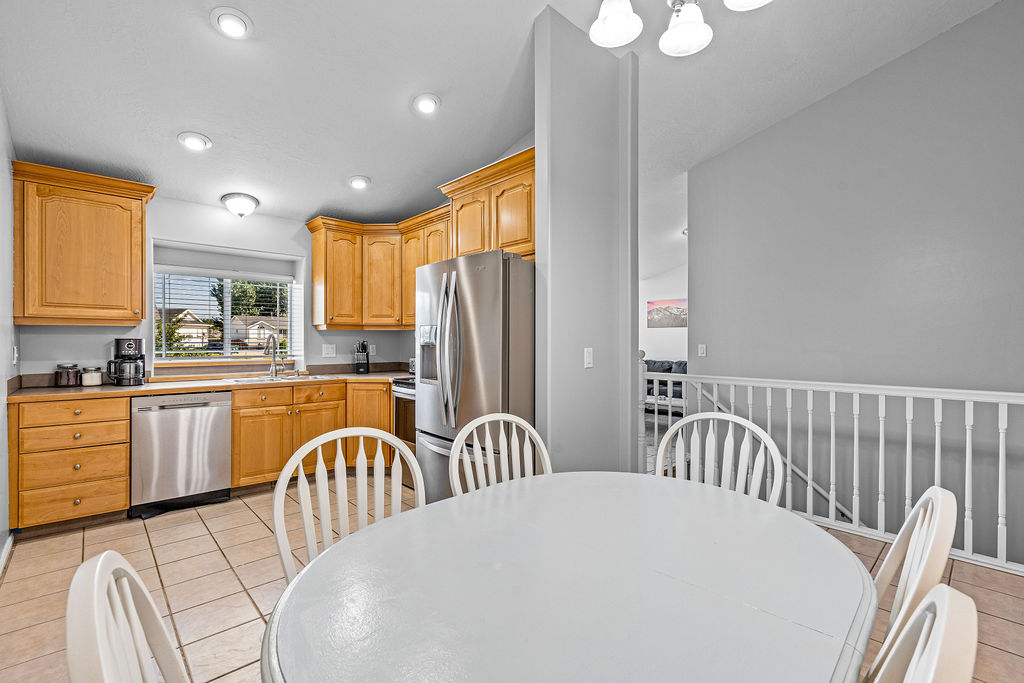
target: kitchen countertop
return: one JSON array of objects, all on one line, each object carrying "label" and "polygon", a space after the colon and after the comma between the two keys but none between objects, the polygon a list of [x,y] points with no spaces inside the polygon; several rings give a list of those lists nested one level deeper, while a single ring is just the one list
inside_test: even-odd
[{"label": "kitchen countertop", "polygon": [[57,400],[76,398],[123,397],[248,389],[271,387],[346,382],[371,382],[390,381],[396,378],[411,376],[407,370],[365,374],[347,373],[300,376],[300,378],[271,381],[267,378],[255,377],[232,379],[152,382],[137,386],[120,386],[108,384],[84,387],[36,387],[19,389],[8,396],[8,404]]}]

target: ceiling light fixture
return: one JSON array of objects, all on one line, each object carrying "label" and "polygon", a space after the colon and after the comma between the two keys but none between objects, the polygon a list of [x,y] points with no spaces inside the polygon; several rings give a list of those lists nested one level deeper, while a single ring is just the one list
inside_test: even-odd
[{"label": "ceiling light fixture", "polygon": [[234,39],[243,39],[251,35],[253,28],[253,22],[246,14],[234,8],[228,7],[218,7],[211,11],[210,17],[212,25],[225,36]]},{"label": "ceiling light fixture", "polygon": [[727,8],[734,11],[741,12],[757,9],[766,5],[772,1],[770,0],[724,0],[724,3]]},{"label": "ceiling light fixture", "polygon": [[360,190],[364,190],[371,184],[371,180],[368,176],[356,175],[349,178],[348,183],[353,189]]},{"label": "ceiling light fixture", "polygon": [[426,115],[434,114],[438,110],[441,105],[441,101],[439,97],[430,93],[423,93],[414,98],[413,103],[414,108],[420,113]]},{"label": "ceiling light fixture", "polygon": [[693,55],[707,47],[713,37],[713,30],[704,20],[703,14],[696,0],[668,0],[668,4],[674,10],[668,28],[659,40],[659,48],[666,55],[676,57]]},{"label": "ceiling light fixture", "polygon": [[633,11],[630,0],[602,0],[598,18],[590,27],[589,36],[592,42],[600,47],[611,48],[621,47],[630,43],[639,36],[643,28],[643,20]]},{"label": "ceiling light fixture", "polygon": [[259,205],[258,199],[250,195],[243,193],[229,193],[221,197],[221,201],[230,212],[240,218],[244,218],[253,213]]},{"label": "ceiling light fixture", "polygon": [[178,134],[177,139],[182,145],[191,151],[196,152],[204,151],[212,147],[212,142],[209,137],[197,132],[191,131],[185,131]]}]

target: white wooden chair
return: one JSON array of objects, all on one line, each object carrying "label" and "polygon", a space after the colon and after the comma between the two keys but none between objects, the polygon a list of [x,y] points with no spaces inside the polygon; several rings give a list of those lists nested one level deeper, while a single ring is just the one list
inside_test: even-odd
[{"label": "white wooden chair", "polygon": [[[767,477],[766,499],[769,504],[777,505],[782,492],[783,476],[783,463],[780,450],[771,437],[760,427],[747,419],[728,413],[706,412],[686,416],[672,425],[660,441],[654,473],[659,476],[671,476],[674,471],[675,478],[715,485],[758,498],[761,494],[762,481]],[[673,466],[671,448],[675,441]],[[736,458],[736,444],[739,443],[738,462]],[[721,450],[718,446],[719,438],[723,438]],[[719,450],[723,457],[719,466]],[[691,435],[685,435],[688,427]],[[759,444],[754,452],[755,441]],[[724,426],[724,437],[720,431]]]},{"label": "white wooden chair", "polygon": [[[283,467],[275,486],[272,508],[275,538],[284,571],[289,582],[295,577],[297,571],[288,536],[285,519],[286,494],[291,478],[296,477],[299,507],[301,511],[307,563],[334,544],[334,534],[329,477],[322,450],[325,444],[334,442],[336,450],[334,469],[338,535],[343,538],[353,531],[365,528],[368,522],[368,457],[364,442],[368,442],[373,453],[374,519],[379,520],[386,516],[385,491],[385,457],[382,450],[386,444],[395,450],[391,468],[391,515],[397,515],[401,510],[403,495],[402,472],[405,467],[411,472],[414,490],[414,508],[425,505],[423,476],[414,455],[405,443],[392,434],[373,428],[352,427],[331,431],[313,439],[299,447]],[[347,438],[357,438],[358,450],[355,464],[356,504],[356,529],[350,529],[348,475],[343,444]],[[307,474],[303,471],[302,460],[315,452],[316,456],[313,472],[317,509],[315,517]],[[320,526],[320,548],[315,527],[316,520]]]},{"label": "white wooden chair", "polygon": [[865,683],[969,683],[972,679],[977,648],[978,622],[976,606],[971,598],[944,584],[938,584],[931,589],[910,616],[902,631],[886,638],[879,653],[864,679]]},{"label": "white wooden chair", "polygon": [[71,683],[116,683],[155,682],[161,678],[168,683],[188,683],[188,678],[182,660],[165,628],[156,606],[144,583],[128,561],[117,552],[108,550],[84,562],[77,570],[71,583],[66,612],[66,652]]},{"label": "white wooden chair", "polygon": [[[458,496],[464,493],[462,482],[464,478],[468,492],[500,482],[534,475],[534,458],[538,459],[541,473],[550,474],[552,470],[550,458],[542,439],[534,427],[520,417],[505,413],[493,413],[476,419],[467,424],[457,435],[453,443],[449,465],[450,482],[453,493]],[[491,424],[497,425],[492,436]],[[467,443],[472,435],[473,444]]]},{"label": "white wooden chair", "polygon": [[889,588],[897,570],[902,566],[885,635],[897,635],[913,611],[935,585],[940,583],[953,541],[957,516],[957,503],[954,493],[933,485],[924,492],[901,527],[875,578],[876,591],[880,600]]}]

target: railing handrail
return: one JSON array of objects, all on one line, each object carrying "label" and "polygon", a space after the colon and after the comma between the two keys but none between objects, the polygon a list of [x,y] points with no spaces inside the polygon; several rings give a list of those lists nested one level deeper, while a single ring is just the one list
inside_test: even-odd
[{"label": "railing handrail", "polygon": [[676,373],[662,373],[648,372],[644,375],[649,379],[667,380],[778,389],[791,389],[795,391],[816,391],[872,395],[898,396],[931,400],[974,401],[979,402],[1024,405],[1024,393],[991,391],[912,387],[893,385],[879,385],[815,382],[799,380],[789,380],[700,375]]}]

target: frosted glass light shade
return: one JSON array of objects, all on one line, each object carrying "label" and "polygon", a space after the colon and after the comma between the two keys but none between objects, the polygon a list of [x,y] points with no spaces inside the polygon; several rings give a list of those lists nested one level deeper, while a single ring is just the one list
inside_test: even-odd
[{"label": "frosted glass light shade", "polygon": [[713,30],[704,20],[702,11],[696,3],[686,3],[674,13],[670,21],[669,27],[659,40],[659,49],[668,56],[688,56],[703,50],[711,41],[713,37]]},{"label": "frosted glass light shade", "polygon": [[242,193],[230,193],[223,196],[221,200],[229,211],[241,218],[243,218],[253,213],[260,203],[256,198],[250,195]]},{"label": "frosted glass light shade", "polygon": [[609,48],[621,47],[635,40],[641,34],[643,27],[642,19],[633,11],[630,0],[603,0],[597,20],[591,26],[589,36],[592,42],[600,47]]},{"label": "frosted glass light shade", "polygon": [[724,3],[727,8],[731,10],[740,12],[753,10],[764,6],[771,2],[771,0],[724,0]]}]

